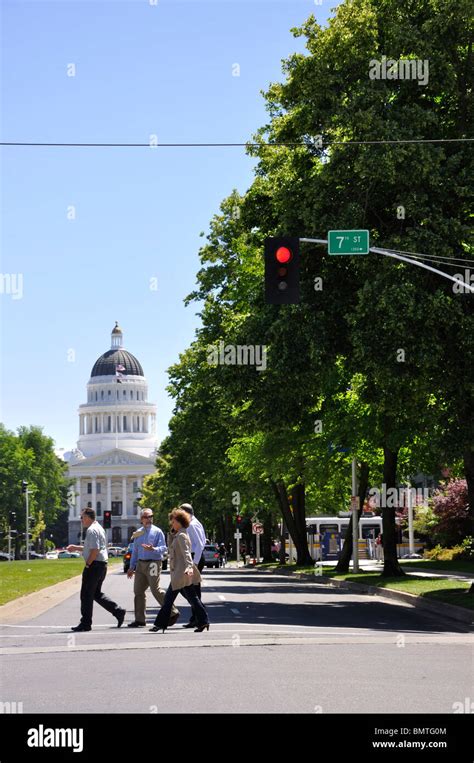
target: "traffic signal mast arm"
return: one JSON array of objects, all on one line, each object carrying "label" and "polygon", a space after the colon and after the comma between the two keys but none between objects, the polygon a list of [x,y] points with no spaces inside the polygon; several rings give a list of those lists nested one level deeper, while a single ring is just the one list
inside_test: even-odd
[{"label": "traffic signal mast arm", "polygon": [[[458,284],[464,287],[474,293],[474,286],[463,281],[442,271],[420,262],[403,256],[386,249],[377,247],[369,247],[369,251],[386,256],[398,259],[404,262],[418,266],[433,272]],[[321,244],[326,244],[328,243],[327,239],[299,238],[300,242],[316,243]]]}]

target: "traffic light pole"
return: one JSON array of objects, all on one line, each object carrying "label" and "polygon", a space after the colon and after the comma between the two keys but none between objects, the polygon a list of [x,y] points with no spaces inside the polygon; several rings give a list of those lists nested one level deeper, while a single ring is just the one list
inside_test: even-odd
[{"label": "traffic light pole", "polygon": [[[369,251],[378,254],[380,254],[400,260],[409,264],[415,265],[435,273],[462,286],[470,291],[474,293],[474,286],[464,282],[460,279],[450,275],[442,271],[418,261],[402,256],[384,248],[376,247],[369,247]],[[325,244],[329,243],[326,239],[300,238],[299,241],[302,242]]]}]

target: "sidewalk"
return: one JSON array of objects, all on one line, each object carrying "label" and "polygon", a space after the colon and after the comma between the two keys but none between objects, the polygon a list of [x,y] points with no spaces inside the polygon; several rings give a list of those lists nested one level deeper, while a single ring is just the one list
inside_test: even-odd
[{"label": "sidewalk", "polygon": [[[418,571],[414,568],[404,569],[406,575],[415,575],[421,577],[438,577],[451,579],[468,580],[474,579],[474,572],[472,573],[450,570],[443,571],[438,569],[432,569],[424,567]],[[372,560],[365,560],[359,560],[359,569],[370,572],[383,572],[383,562]],[[317,566],[328,567],[332,567],[338,562],[334,561],[325,561],[316,563]],[[403,560],[399,560],[403,566]]]}]

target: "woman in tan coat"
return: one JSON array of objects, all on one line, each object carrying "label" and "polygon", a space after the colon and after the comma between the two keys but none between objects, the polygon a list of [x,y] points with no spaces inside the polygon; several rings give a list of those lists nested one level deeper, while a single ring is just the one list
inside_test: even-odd
[{"label": "woman in tan coat", "polygon": [[194,632],[201,632],[205,629],[209,630],[209,624],[206,610],[197,595],[194,586],[201,581],[201,576],[196,566],[193,562],[191,554],[191,543],[186,530],[190,523],[191,516],[183,509],[175,509],[169,515],[171,527],[171,532],[168,538],[170,575],[171,581],[161,608],[150,631],[156,632],[160,630],[165,631],[168,623],[174,601],[180,592],[186,598],[192,608],[194,618],[198,626]]}]

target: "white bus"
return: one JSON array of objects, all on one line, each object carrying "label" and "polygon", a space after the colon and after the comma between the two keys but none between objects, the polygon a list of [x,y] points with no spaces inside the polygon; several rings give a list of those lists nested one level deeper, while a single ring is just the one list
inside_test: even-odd
[{"label": "white bus", "polygon": [[[339,552],[342,547],[349,523],[350,516],[348,513],[338,516],[319,516],[306,518],[308,548],[311,556],[316,561],[321,560],[322,556],[326,559],[337,559]],[[359,523],[359,559],[376,559],[375,539],[382,533],[382,516],[361,516]],[[285,549],[289,557],[289,561],[296,561],[296,550],[288,532],[285,532]],[[397,544],[397,553],[400,558],[408,552],[408,543],[402,542]],[[415,551],[422,553],[424,544],[420,542],[415,542]],[[325,548],[322,554],[322,544]]]}]

